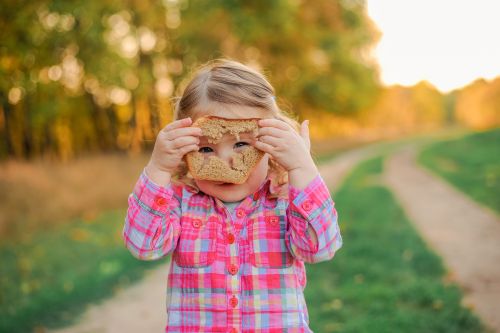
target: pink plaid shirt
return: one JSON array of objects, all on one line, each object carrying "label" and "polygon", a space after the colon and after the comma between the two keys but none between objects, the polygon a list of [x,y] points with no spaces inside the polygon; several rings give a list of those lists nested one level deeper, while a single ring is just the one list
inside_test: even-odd
[{"label": "pink plaid shirt", "polygon": [[256,193],[244,199],[233,211],[229,211],[220,200],[186,186],[171,184],[165,187],[153,183],[143,171],[128,201],[129,205],[123,233],[126,246],[135,257],[144,260],[154,260],[172,253],[168,278],[167,299],[167,323],[166,332],[259,332],[263,333],[280,332],[310,332],[308,314],[303,293],[306,284],[305,263],[314,263],[331,259],[342,244],[334,203],[322,178],[318,176],[302,191],[289,185],[287,197],[270,198],[269,194],[278,193],[268,178]]}]

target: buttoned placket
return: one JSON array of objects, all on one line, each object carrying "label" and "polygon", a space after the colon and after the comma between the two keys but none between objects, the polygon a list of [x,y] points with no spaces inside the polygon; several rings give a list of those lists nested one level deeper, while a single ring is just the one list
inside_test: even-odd
[{"label": "buttoned placket", "polygon": [[247,198],[239,204],[232,214],[220,200],[216,199],[214,203],[220,210],[224,212],[226,222],[224,230],[224,237],[226,249],[226,277],[227,285],[226,289],[227,307],[227,316],[228,314],[227,329],[228,332],[240,332],[242,323],[241,306],[242,308],[241,291],[241,278],[240,255],[239,251],[241,250],[239,245],[241,239],[240,235],[244,228],[248,215],[253,209],[258,198],[259,192]]},{"label": "buttoned placket", "polygon": [[226,223],[225,242],[227,247],[226,251],[227,255],[226,263],[227,283],[228,327],[228,332],[239,332],[241,328],[241,292],[240,263],[239,259],[240,255],[239,251],[240,251],[239,245],[240,235],[247,213],[241,206],[231,215],[225,206],[226,216],[227,216]]}]

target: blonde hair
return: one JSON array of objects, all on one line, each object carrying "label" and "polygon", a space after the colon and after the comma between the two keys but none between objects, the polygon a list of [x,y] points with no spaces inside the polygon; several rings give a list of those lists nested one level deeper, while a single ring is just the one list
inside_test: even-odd
[{"label": "blonde hair", "polygon": [[[261,109],[271,117],[285,121],[297,131],[300,127],[299,123],[286,112],[280,109],[277,104],[273,87],[261,73],[247,66],[235,61],[224,59],[217,59],[201,66],[195,73],[181,96],[175,104],[174,115],[175,120],[189,117],[194,118],[198,114],[209,109],[211,103],[215,103],[253,107]],[[272,174],[271,180],[278,186],[287,183],[287,172],[273,159],[269,157],[269,174]],[[186,164],[182,163],[174,177],[183,183],[197,188],[193,180],[187,177],[188,172]]]}]

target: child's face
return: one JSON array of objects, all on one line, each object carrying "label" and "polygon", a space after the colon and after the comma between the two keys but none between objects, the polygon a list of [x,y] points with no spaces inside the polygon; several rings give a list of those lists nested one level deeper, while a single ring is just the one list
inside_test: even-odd
[{"label": "child's face", "polygon": [[[268,170],[268,165],[269,155],[265,154],[250,174],[247,180],[242,184],[223,183],[223,182],[204,180],[195,180],[196,183],[199,189],[205,193],[226,202],[232,202],[239,201],[256,192],[265,180],[267,178]],[[232,140],[224,140],[216,145],[211,145],[212,147],[216,146],[217,152],[209,152],[226,161],[230,164],[232,152],[242,149],[241,143],[244,142],[242,137],[240,141]],[[200,143],[201,149],[209,148],[208,146],[204,146]]]},{"label": "child's face", "polygon": [[[250,174],[245,183],[239,184],[224,183],[219,181],[200,180],[194,179],[200,190],[223,201],[230,202],[239,201],[256,192],[265,180],[267,178],[268,170],[269,155],[266,153]],[[224,135],[218,143],[214,144],[208,142],[207,138],[201,136],[199,145],[200,149],[199,152],[207,156],[215,156],[232,166],[232,159],[235,153],[240,153],[256,139],[252,133],[240,133],[239,141],[235,136],[228,134]],[[209,112],[201,114],[197,114],[197,116],[208,115],[213,115],[228,118],[263,118],[267,115],[260,110],[255,108],[236,106],[224,106],[213,113]]]}]

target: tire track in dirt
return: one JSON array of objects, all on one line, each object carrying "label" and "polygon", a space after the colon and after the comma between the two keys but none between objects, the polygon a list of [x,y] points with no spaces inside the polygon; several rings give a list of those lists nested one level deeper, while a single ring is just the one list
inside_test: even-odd
[{"label": "tire track in dirt", "polygon": [[417,148],[411,146],[394,154],[386,160],[383,177],[387,186],[396,196],[408,216],[427,243],[432,248],[441,256],[452,280],[462,287],[464,294],[463,305],[470,307],[489,327],[500,333],[500,218],[496,213],[478,204],[461,192],[423,168],[416,165]]}]

